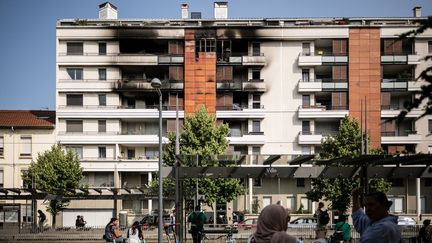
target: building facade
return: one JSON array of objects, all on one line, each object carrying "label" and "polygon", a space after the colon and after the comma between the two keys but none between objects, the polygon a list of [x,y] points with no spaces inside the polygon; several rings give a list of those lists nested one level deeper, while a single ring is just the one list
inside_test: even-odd
[{"label": "building facade", "polygon": [[[36,159],[38,154],[50,149],[56,143],[55,136],[55,111],[39,110],[0,110],[0,187],[5,194],[3,188],[16,189],[27,188],[32,185],[24,185],[21,176],[27,171],[31,161]],[[21,200],[0,200],[2,218],[1,216],[0,222],[5,223],[18,222],[18,215],[21,215],[21,222],[26,223],[31,223],[33,218],[33,213],[31,201]],[[45,212],[45,206],[42,201],[37,201],[37,208]],[[47,216],[47,223],[51,222],[49,214],[45,213]]]},{"label": "building facade", "polygon": [[[432,33],[429,29],[415,39],[399,40],[398,35],[418,27],[419,20],[423,20],[419,8],[414,8],[414,17],[398,18],[299,18],[229,19],[227,2],[214,2],[214,18],[204,20],[199,13],[189,13],[188,4],[182,4],[180,19],[117,19],[117,8],[108,2],[100,5],[99,18],[82,20],[68,19],[58,20],[56,36],[56,71],[57,141],[66,148],[75,150],[80,156],[87,182],[93,187],[141,187],[147,185],[157,172],[158,150],[158,95],[149,83],[154,77],[162,80],[163,112],[163,134],[175,130],[176,108],[181,120],[203,105],[221,121],[228,123],[230,128],[228,153],[255,155],[278,154],[298,155],[319,153],[322,138],[337,131],[341,120],[347,115],[355,117],[369,134],[372,147],[381,147],[390,154],[401,152],[417,152],[428,153],[432,145],[430,116],[417,119],[422,110],[414,110],[401,124],[382,122],[398,114],[406,100],[412,100],[415,92],[420,90],[421,82],[414,81],[427,64],[421,58],[432,52]],[[295,211],[301,203],[310,213],[314,206],[303,193],[310,188],[310,180],[279,180],[251,178],[245,181],[248,193],[230,205],[231,210],[251,210],[256,201],[261,207],[278,201]],[[403,189],[394,188],[390,197],[395,199],[397,207],[394,211],[408,213],[415,211],[416,179],[401,178]],[[154,200],[139,201],[121,201],[119,207],[134,216],[150,212],[158,206]],[[430,180],[422,180],[420,184],[425,212],[431,212],[432,208],[425,206],[432,201]],[[112,208],[112,201],[100,204]],[[164,208],[172,208],[172,202],[166,202]],[[248,163],[260,161],[251,159]]]}]

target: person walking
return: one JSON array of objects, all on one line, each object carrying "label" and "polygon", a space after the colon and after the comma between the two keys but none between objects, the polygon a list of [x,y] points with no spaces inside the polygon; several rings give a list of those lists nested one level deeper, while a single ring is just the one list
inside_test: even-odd
[{"label": "person walking", "polygon": [[320,240],[321,239],[325,240],[326,238],[327,233],[327,229],[326,227],[329,222],[330,218],[328,214],[327,210],[324,209],[324,204],[323,202],[319,202],[318,207],[315,212],[314,215],[314,216],[317,220],[317,224],[315,230],[316,235],[316,239]]},{"label": "person walking", "polygon": [[202,238],[203,232],[203,228],[204,224],[207,220],[207,218],[205,214],[200,210],[200,206],[198,204],[195,208],[195,212],[194,210],[188,217],[188,220],[191,224],[191,233],[193,240],[194,243],[200,243]]},{"label": "person walking", "polygon": [[356,231],[360,233],[360,238],[359,243],[396,243],[401,242],[401,234],[397,222],[397,217],[389,214],[389,209],[392,204],[392,202],[388,200],[386,195],[381,192],[373,192],[365,195],[364,200],[365,212],[360,206],[361,188],[357,188],[352,191],[352,213],[353,223]]},{"label": "person walking", "polygon": [[38,212],[38,219],[39,217],[38,224],[39,232],[43,232],[44,223],[46,220],[46,215],[40,210],[36,211]]}]

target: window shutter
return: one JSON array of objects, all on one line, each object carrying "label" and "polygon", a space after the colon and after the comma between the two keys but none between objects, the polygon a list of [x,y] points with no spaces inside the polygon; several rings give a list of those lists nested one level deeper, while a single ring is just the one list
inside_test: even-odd
[{"label": "window shutter", "polygon": [[382,92],[381,95],[381,109],[384,110],[390,109],[391,101],[391,97],[389,92]]}]

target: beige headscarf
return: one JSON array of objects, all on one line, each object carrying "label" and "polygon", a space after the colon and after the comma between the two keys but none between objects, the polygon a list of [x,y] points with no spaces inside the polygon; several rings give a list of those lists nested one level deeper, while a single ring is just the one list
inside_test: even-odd
[{"label": "beige headscarf", "polygon": [[258,243],[295,243],[296,239],[286,233],[288,221],[287,220],[288,214],[286,210],[282,206],[278,205],[267,205],[261,212],[258,219],[257,228],[256,232],[254,233],[255,241]]}]

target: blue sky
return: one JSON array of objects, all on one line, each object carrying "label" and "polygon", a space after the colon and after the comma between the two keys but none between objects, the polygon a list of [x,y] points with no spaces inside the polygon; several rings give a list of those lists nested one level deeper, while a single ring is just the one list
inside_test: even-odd
[{"label": "blue sky", "polygon": [[[57,20],[65,18],[98,18],[98,6],[104,0],[0,0],[0,109],[55,109],[55,29]],[[385,17],[411,17],[413,6],[422,6],[423,16],[432,15],[432,0],[266,0],[228,0],[228,13],[230,18],[253,17]],[[203,18],[211,18],[213,13],[213,0],[191,0],[187,1],[171,0],[113,0],[109,2],[117,6],[119,11],[119,18],[180,18],[180,3],[189,3],[190,11],[202,12]]]}]

